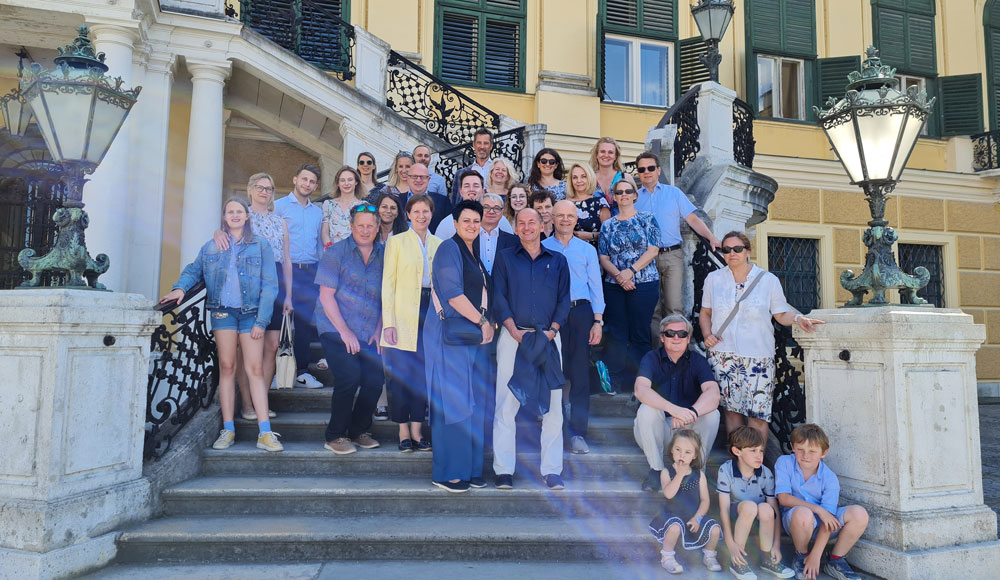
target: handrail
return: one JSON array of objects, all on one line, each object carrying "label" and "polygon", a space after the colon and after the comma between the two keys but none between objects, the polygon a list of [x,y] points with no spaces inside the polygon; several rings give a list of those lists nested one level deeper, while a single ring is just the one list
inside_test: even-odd
[{"label": "handrail", "polygon": [[343,80],[351,80],[355,74],[355,67],[352,55],[352,48],[355,42],[355,27],[333,12],[311,0],[240,0],[239,18],[248,27],[297,55],[319,69],[335,74]]},{"label": "handrail", "polygon": [[755,155],[755,140],[753,134],[753,127],[755,116],[752,107],[737,97],[732,103],[733,117],[733,154],[735,162],[747,168],[752,168]]},{"label": "handrail", "polygon": [[391,49],[387,60],[388,74],[386,105],[404,117],[424,126],[450,144],[457,146],[472,141],[475,131],[481,127],[489,128],[493,133],[499,130],[500,116],[440,78]]},{"label": "handrail", "polygon": [[216,347],[207,325],[205,282],[199,282],[186,293],[182,303],[157,305],[155,309],[163,313],[163,323],[157,327],[151,338],[150,365],[147,388],[146,425],[143,456],[145,460],[158,459],[167,451],[174,436],[200,409],[209,407],[215,397],[219,379],[219,370]]},{"label": "handrail", "polygon": [[1000,169],[1000,129],[977,134],[970,137],[973,143],[973,168],[976,172],[981,171]]},{"label": "handrail", "polygon": [[700,84],[691,86],[688,91],[670,107],[657,124],[657,129],[673,123],[678,128],[673,148],[674,156],[674,177],[679,177],[687,163],[694,160],[700,150],[700,128],[698,124],[697,115],[698,94],[700,90]]},{"label": "handrail", "polygon": [[[458,172],[472,164],[475,158],[472,141],[439,152],[438,160],[435,164],[435,172],[443,176],[449,185],[458,173]],[[493,143],[492,158],[504,157],[512,162],[519,170],[523,170],[523,152],[525,144],[524,126],[497,133],[493,137]]]}]

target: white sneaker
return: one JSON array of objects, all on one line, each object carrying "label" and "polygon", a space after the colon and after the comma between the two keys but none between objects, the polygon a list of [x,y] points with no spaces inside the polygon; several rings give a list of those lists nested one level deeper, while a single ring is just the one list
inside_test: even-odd
[{"label": "white sneaker", "polygon": [[309,373],[302,373],[297,378],[294,386],[309,389],[314,389],[323,388],[324,384],[317,380],[314,376]]}]

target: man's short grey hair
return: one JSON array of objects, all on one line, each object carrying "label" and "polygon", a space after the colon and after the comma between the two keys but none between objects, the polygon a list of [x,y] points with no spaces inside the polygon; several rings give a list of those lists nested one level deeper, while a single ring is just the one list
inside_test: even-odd
[{"label": "man's short grey hair", "polygon": [[676,313],[672,313],[662,319],[659,326],[660,333],[664,332],[670,324],[681,322],[684,323],[689,336],[693,333],[693,327],[690,321],[682,314]]},{"label": "man's short grey hair", "polygon": [[485,193],[482,198],[481,202],[482,201],[490,200],[503,206],[504,202],[503,198],[496,194],[490,193]]}]

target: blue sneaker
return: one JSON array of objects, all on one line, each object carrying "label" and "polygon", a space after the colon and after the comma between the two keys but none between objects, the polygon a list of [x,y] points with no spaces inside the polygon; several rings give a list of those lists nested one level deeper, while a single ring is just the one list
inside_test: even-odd
[{"label": "blue sneaker", "polygon": [[806,555],[796,552],[793,560],[792,567],[795,574],[795,580],[806,580],[805,569],[805,561]]},{"label": "blue sneaker", "polygon": [[838,580],[861,580],[860,576],[852,570],[850,566],[844,558],[830,559],[824,567],[822,572]]},{"label": "blue sneaker", "polygon": [[609,395],[614,395],[617,393],[612,386],[609,372],[606,365],[603,361],[597,360],[595,364],[600,380],[601,387],[604,392]]}]

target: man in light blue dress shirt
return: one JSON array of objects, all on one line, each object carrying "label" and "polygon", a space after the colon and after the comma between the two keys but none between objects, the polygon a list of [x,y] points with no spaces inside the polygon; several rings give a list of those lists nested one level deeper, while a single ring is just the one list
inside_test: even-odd
[{"label": "man in light blue dress shirt", "polygon": [[293,179],[293,193],[274,202],[274,212],[284,219],[288,229],[290,258],[293,266],[292,297],[294,312],[294,347],[297,370],[296,386],[307,388],[319,388],[323,386],[307,369],[313,360],[311,344],[318,340],[314,316],[320,289],[315,282],[317,268],[323,249],[320,235],[323,217],[322,209],[309,199],[319,185],[320,171],[317,167],[307,164],[300,167]]},{"label": "man in light blue dress shirt", "polygon": [[660,283],[660,296],[653,315],[651,336],[658,337],[660,320],[672,312],[683,313],[682,289],[684,265],[683,240],[680,229],[681,220],[685,221],[692,229],[710,242],[713,248],[718,248],[721,244],[704,222],[694,213],[696,208],[682,191],[676,187],[659,182],[661,171],[658,157],[650,152],[643,152],[636,159],[637,171],[641,185],[635,207],[638,211],[650,213],[656,218],[661,234],[660,250],[656,260]]},{"label": "man in light blue dress shirt", "polygon": [[[475,160],[471,165],[459,171],[456,175],[461,175],[464,171],[471,170],[475,171],[482,176],[483,183],[485,183],[489,174],[493,162],[491,156],[493,149],[493,135],[487,128],[481,127],[475,132],[473,142],[473,148],[475,155]],[[460,191],[462,184],[456,179],[452,183],[451,199],[452,203],[456,204],[461,200]]]},{"label": "man in light blue dress shirt", "polygon": [[578,218],[576,206],[571,201],[561,200],[553,207],[554,234],[541,242],[542,246],[552,251],[562,253],[568,262],[570,275],[570,293],[571,307],[566,326],[561,333],[562,341],[563,371],[569,383],[569,417],[570,451],[577,454],[588,453],[590,449],[585,441],[589,419],[590,385],[590,347],[600,343],[603,329],[603,314],[605,306],[598,255],[593,246],[573,235]]}]

